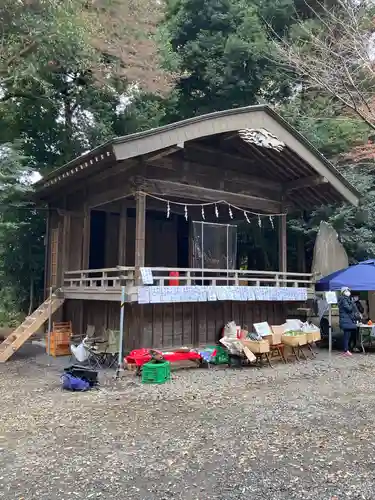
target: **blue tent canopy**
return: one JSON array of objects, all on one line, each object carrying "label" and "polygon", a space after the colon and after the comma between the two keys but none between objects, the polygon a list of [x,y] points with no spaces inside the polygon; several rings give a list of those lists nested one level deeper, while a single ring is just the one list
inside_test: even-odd
[{"label": "blue tent canopy", "polygon": [[346,286],[355,291],[375,291],[375,259],[368,260],[335,272],[319,280],[315,285],[316,291],[333,291],[340,290],[341,288]]}]

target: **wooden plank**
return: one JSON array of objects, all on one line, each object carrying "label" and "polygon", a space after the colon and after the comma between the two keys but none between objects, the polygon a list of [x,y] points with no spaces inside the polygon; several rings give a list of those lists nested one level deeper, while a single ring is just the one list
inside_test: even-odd
[{"label": "wooden plank", "polygon": [[115,187],[108,189],[102,189],[102,192],[93,195],[89,193],[87,197],[87,202],[88,206],[92,209],[113,201],[121,200],[135,193],[136,190],[132,183],[134,183],[134,178],[128,179],[127,185],[124,185],[122,181],[121,183],[119,178],[115,178],[114,183]]},{"label": "wooden plank", "polygon": [[0,345],[0,362],[4,362],[8,360],[33,334],[37,332],[42,325],[48,320],[50,311],[53,314],[61,307],[65,300],[54,295],[53,294],[51,304],[49,298],[38,307],[31,315],[26,318],[24,322],[13,331]]},{"label": "wooden plank", "polygon": [[[219,183],[224,183],[229,186],[224,190],[235,192],[253,192],[256,190],[268,197],[278,200],[282,191],[282,183],[246,172],[239,172],[233,169],[231,162],[217,162],[213,165],[186,160],[175,157],[170,157],[157,162],[156,161],[150,162],[153,168],[149,168],[146,177],[163,179],[166,175],[172,180],[196,184],[198,178],[201,180],[206,179],[210,184],[201,186],[215,189],[219,187]],[[222,155],[220,150],[217,151],[219,159]],[[168,172],[162,172],[166,168],[166,164],[168,167]],[[160,171],[155,173],[155,168]]]},{"label": "wooden plank", "polygon": [[301,189],[307,187],[313,187],[328,183],[328,181],[323,177],[315,175],[305,177],[292,181],[287,182],[283,184],[284,192],[288,193],[294,190]]},{"label": "wooden plank", "polygon": [[173,146],[147,154],[142,157],[142,160],[146,162],[154,161],[154,160],[166,157],[175,153],[182,150],[184,146],[183,143],[181,145],[177,145]]},{"label": "wooden plank", "polygon": [[70,221],[69,244],[69,254],[67,266],[66,270],[73,270],[81,268],[82,264],[83,233],[84,231],[84,218],[82,212],[79,217],[72,216]]},{"label": "wooden plank", "polygon": [[219,190],[205,188],[169,181],[154,179],[142,179],[142,189],[152,194],[164,196],[172,196],[187,199],[196,200],[199,202],[216,202],[220,200],[224,200],[231,204],[244,209],[253,210],[260,210],[266,213],[277,213],[281,212],[281,203],[269,199],[253,196],[228,192]]}]

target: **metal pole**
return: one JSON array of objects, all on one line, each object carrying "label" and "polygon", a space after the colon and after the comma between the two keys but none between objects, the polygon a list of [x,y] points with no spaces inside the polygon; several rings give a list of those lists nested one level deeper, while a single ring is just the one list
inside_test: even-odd
[{"label": "metal pole", "polygon": [[227,267],[227,287],[229,284],[229,225],[227,225],[226,230],[226,249],[227,257],[226,261]]},{"label": "metal pole", "polygon": [[47,344],[48,342],[47,348],[47,352],[49,356],[50,354],[50,340],[51,336],[52,316],[52,295],[53,291],[52,287],[50,287],[49,302],[49,308],[48,327],[48,331]]},{"label": "metal pole", "polygon": [[203,278],[204,278],[204,228],[203,224],[204,224],[202,221],[201,226],[201,239],[202,249],[201,253],[202,257],[202,285],[206,284]]},{"label": "metal pole", "polygon": [[332,349],[332,315],[331,304],[329,304],[329,361],[331,361]]},{"label": "metal pole", "polygon": [[124,325],[124,317],[125,295],[125,286],[122,286],[121,297],[120,319],[120,334],[119,343],[118,364],[118,368],[116,374],[116,379],[119,375],[120,371],[123,366],[123,347]]}]

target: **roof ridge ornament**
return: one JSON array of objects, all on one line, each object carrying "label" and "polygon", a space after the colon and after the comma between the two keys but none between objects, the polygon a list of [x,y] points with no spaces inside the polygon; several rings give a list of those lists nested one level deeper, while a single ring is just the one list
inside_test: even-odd
[{"label": "roof ridge ornament", "polygon": [[285,143],[281,141],[273,134],[263,128],[259,129],[251,129],[247,128],[238,131],[239,135],[243,141],[252,144],[281,152],[285,148]]}]

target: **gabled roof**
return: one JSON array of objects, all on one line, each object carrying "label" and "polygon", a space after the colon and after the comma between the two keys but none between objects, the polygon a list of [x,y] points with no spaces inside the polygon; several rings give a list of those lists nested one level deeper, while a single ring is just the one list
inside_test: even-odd
[{"label": "gabled roof", "polygon": [[[279,153],[267,148],[250,145],[246,157],[252,156],[268,165],[269,170],[273,167],[276,181],[292,183],[301,191],[298,195],[303,202],[305,196],[318,205],[346,201],[355,205],[359,204],[360,194],[316,148],[275,112],[265,104],[216,112],[192,118],[143,132],[115,138],[55,170],[38,182],[36,188],[41,198],[45,197],[47,192],[106,168],[115,162],[150,154],[154,152],[181,147],[190,141],[199,141],[217,136],[238,137],[238,132],[245,129],[265,129],[285,144],[285,150]],[[327,185],[323,192],[319,183],[308,185],[309,174],[318,176]],[[305,181],[298,184],[299,180]]]}]

